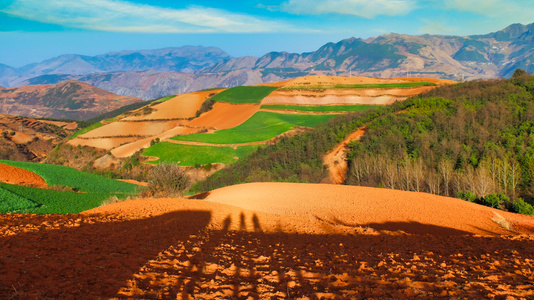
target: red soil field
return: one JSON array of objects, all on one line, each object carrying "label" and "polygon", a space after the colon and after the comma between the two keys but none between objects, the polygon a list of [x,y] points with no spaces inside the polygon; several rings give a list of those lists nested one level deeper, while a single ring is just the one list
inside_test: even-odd
[{"label": "red soil field", "polygon": [[[499,211],[457,199],[394,190],[318,184],[254,183],[223,188],[197,197],[205,200],[167,199],[142,199],[113,204],[75,215],[0,215],[0,243],[1,247],[0,298],[80,298],[205,299],[265,298],[385,299],[439,298],[443,299],[534,298],[534,259],[533,218]],[[512,225],[515,231],[507,231],[491,220],[499,213]]]},{"label": "red soil field", "polygon": [[217,90],[203,91],[179,95],[171,99],[159,104],[157,104],[151,107],[154,111],[147,115],[126,117],[124,120],[154,120],[171,119],[195,117],[196,113],[200,108],[202,104],[207,98],[223,90],[219,89]]},{"label": "red soil field", "polygon": [[22,185],[40,187],[46,187],[47,185],[44,179],[38,175],[30,171],[21,168],[15,167],[0,163],[0,182],[5,182],[3,183]]},{"label": "red soil field", "polygon": [[260,108],[260,105],[256,104],[233,104],[221,102],[214,103],[214,105],[212,110],[203,114],[199,117],[189,122],[188,125],[192,126],[208,128],[215,128],[218,130],[232,128],[244,122],[257,112]]}]

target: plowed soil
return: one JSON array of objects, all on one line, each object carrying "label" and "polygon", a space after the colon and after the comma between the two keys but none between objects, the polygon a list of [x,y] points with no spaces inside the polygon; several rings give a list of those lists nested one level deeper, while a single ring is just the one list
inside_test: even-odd
[{"label": "plowed soil", "polygon": [[214,95],[223,90],[221,89],[217,90],[205,91],[191,93],[177,96],[162,103],[152,106],[153,112],[147,115],[126,117],[124,120],[154,120],[171,119],[195,117],[196,113],[200,108],[202,104],[210,95]]},{"label": "plowed soil", "polygon": [[123,137],[119,138],[118,137],[114,138],[100,138],[86,139],[76,138],[72,140],[68,141],[68,144],[75,146],[81,145],[82,146],[86,146],[103,149],[110,150],[118,147],[125,144],[131,143],[139,139],[135,137]]},{"label": "plowed soil", "polygon": [[[442,299],[534,298],[534,227],[532,218],[499,211],[460,200],[418,193],[348,186],[270,183],[256,183],[223,188],[198,197],[205,200],[163,199],[142,199],[113,204],[76,215],[59,216],[13,215],[0,215],[0,267],[0,297],[26,299],[43,298],[66,299],[138,298],[145,299],[225,299],[246,298],[257,299],[288,298],[313,299],[411,299],[415,298]],[[514,227],[514,232],[505,230],[492,221],[498,213]]]},{"label": "plowed soil", "polygon": [[207,128],[215,128],[218,130],[232,128],[246,121],[260,109],[260,105],[256,104],[233,104],[221,102],[214,103],[214,105],[212,110],[205,113],[188,123],[189,126],[193,126]]},{"label": "plowed soil", "polygon": [[187,121],[176,120],[171,121],[151,121],[129,122],[125,122],[121,121],[108,124],[79,136],[81,138],[89,139],[90,138],[115,137],[144,136],[143,137],[153,136],[162,133],[186,122]]},{"label": "plowed soil", "polygon": [[44,179],[38,175],[30,171],[21,168],[15,167],[0,163],[0,182],[5,182],[3,183],[22,185],[38,187],[46,187],[47,185]]}]

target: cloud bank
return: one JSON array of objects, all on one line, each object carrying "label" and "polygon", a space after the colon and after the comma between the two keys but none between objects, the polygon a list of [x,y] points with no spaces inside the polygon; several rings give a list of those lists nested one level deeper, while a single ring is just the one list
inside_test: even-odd
[{"label": "cloud bank", "polygon": [[380,15],[394,16],[401,15],[405,15],[417,7],[415,0],[375,0],[371,1],[367,0],[290,0],[280,5],[280,10],[290,13],[296,14],[307,15],[332,14],[352,15],[368,19],[372,19]]},{"label": "cloud bank", "polygon": [[0,11],[12,16],[43,23],[55,24],[70,28],[115,32],[158,33],[187,33],[218,32],[239,33],[288,31],[296,29],[289,25],[273,21],[265,20],[244,14],[232,13],[224,10],[194,6],[190,6],[184,9],[166,8],[134,3],[122,0],[14,0],[11,4],[0,6]]}]

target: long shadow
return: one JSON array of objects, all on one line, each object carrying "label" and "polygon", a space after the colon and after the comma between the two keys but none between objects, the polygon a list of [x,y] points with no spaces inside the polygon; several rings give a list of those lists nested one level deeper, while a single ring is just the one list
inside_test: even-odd
[{"label": "long shadow", "polygon": [[116,295],[120,287],[148,261],[157,257],[159,253],[180,240],[184,240],[206,227],[211,217],[211,211],[177,211],[152,218],[119,222],[84,224],[78,227],[53,230],[43,230],[0,238],[0,298],[7,296],[23,299],[31,298],[35,299],[50,298],[57,299],[66,298],[67,295],[76,299],[87,299],[108,298]]},{"label": "long shadow", "polygon": [[[252,221],[253,231],[237,230],[227,230],[232,220],[228,218],[224,220],[224,231],[207,231],[200,251],[196,252],[186,249],[187,255],[166,257],[166,260],[182,259],[212,268],[172,267],[161,265],[155,278],[151,276],[152,288],[157,288],[157,282],[162,282],[166,274],[172,273],[180,279],[180,284],[173,287],[175,294],[157,295],[165,299],[175,298],[178,293],[182,298],[259,299],[273,298],[280,299],[307,297],[313,299],[327,298],[352,299],[381,298],[410,299],[418,296],[424,298],[447,299],[454,295],[465,298],[485,298],[493,296],[500,284],[510,285],[512,290],[529,289],[534,263],[534,241],[530,239],[509,239],[498,237],[482,237],[463,234],[436,226],[425,228],[455,234],[446,238],[442,235],[389,234],[363,235],[269,233],[260,231],[261,223],[257,215],[249,216],[240,215],[236,222],[239,228],[247,228],[243,224]],[[186,291],[182,282],[193,282]],[[143,290],[150,290],[150,283],[147,279]],[[526,262],[521,267],[517,265],[517,261]],[[141,292],[140,297],[151,298]],[[525,272],[518,272],[519,267]]]},{"label": "long shadow", "polygon": [[[364,228],[368,227],[380,231],[400,231],[411,234],[428,234],[445,236],[466,235],[473,235],[470,232],[446,227],[412,221],[408,222],[392,222],[374,223],[354,224],[343,221],[334,217],[332,221],[315,216],[316,219],[331,225],[342,225],[347,227],[360,228]],[[486,233],[490,233],[487,230]],[[497,233],[491,233],[494,235]]]},{"label": "long shadow", "polygon": [[[0,287],[10,291],[11,297],[18,293],[20,299],[33,298],[75,298],[79,299],[120,298],[164,299],[207,298],[234,299],[296,298],[383,299],[408,299],[417,297],[434,299],[465,298],[476,299],[493,297],[500,286],[505,285],[511,293],[528,295],[534,273],[534,239],[520,236],[511,238],[465,235],[373,234],[348,235],[344,234],[299,234],[280,232],[265,232],[258,216],[241,214],[235,221],[229,216],[222,221],[222,230],[206,229],[211,213],[204,211],[182,211],[142,220],[86,225],[76,228],[52,230],[22,234],[0,239]],[[432,228],[440,232],[448,232],[449,228]],[[28,251],[19,253],[22,245]]]}]

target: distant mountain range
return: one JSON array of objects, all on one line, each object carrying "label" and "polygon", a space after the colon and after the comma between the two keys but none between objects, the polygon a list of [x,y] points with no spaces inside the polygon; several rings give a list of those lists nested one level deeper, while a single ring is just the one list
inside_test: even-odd
[{"label": "distant mountain range", "polygon": [[52,118],[63,119],[86,120],[116,109],[126,105],[143,101],[138,98],[123,96],[119,96],[112,93],[90,85],[83,82],[73,81],[67,81],[52,85],[33,85],[14,88],[0,89],[0,114],[7,114],[17,116],[21,116],[39,118]]},{"label": "distant mountain range", "polygon": [[17,69],[0,64],[0,85],[8,87],[35,84],[52,84],[67,80],[80,80],[120,95],[134,96],[144,99],[152,99],[172,94],[184,93],[211,87],[227,87],[277,81],[312,74],[383,77],[419,76],[463,80],[499,77],[509,77],[517,67],[534,73],[534,23],[528,25],[514,24],[500,31],[483,35],[466,36],[422,35],[418,36],[389,34],[367,39],[350,38],[334,43],[329,43],[312,52],[304,53],[271,52],[259,58],[250,56],[235,58],[216,47],[189,46],[151,50],[114,52],[96,56],[64,55]]}]

